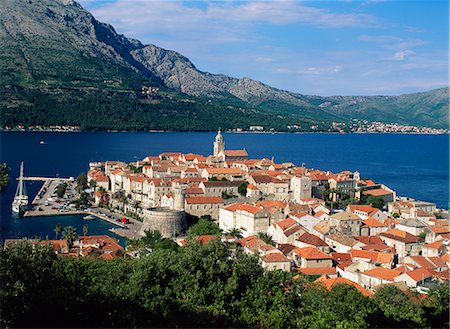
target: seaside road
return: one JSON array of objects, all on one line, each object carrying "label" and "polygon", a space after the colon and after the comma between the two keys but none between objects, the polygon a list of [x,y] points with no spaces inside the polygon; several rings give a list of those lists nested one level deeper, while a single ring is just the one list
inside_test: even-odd
[{"label": "seaside road", "polygon": [[[132,218],[123,215],[118,213],[112,212],[107,209],[103,208],[96,208],[93,212],[93,214],[103,219],[106,215],[114,221],[110,221],[120,227],[111,228],[109,231],[128,239],[138,239],[142,237],[139,234],[142,226],[142,222]],[[129,223],[124,225],[119,221],[124,217],[128,219]],[[98,216],[102,214],[103,216]]]}]

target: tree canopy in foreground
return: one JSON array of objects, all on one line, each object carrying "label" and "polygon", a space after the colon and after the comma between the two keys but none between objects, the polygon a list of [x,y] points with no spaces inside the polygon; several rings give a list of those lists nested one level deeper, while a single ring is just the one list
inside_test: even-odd
[{"label": "tree canopy in foreground", "polygon": [[354,287],[346,285],[335,286],[331,291],[303,279],[292,280],[294,274],[280,271],[267,272],[262,269],[257,258],[239,252],[232,254],[225,244],[216,239],[204,245],[192,243],[176,251],[161,248],[139,259],[126,258],[107,261],[101,259],[62,257],[56,256],[51,247],[35,246],[25,243],[0,250],[0,287],[1,327],[232,327],[297,328],[448,327],[448,284],[438,286],[426,299],[415,298],[411,293],[405,293],[392,286],[383,287],[371,298],[364,297]]}]

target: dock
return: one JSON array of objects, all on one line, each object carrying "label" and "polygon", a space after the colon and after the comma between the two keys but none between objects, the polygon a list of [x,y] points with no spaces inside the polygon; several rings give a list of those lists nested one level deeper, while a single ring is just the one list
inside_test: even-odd
[{"label": "dock", "polygon": [[[66,193],[71,196],[63,201],[73,202],[79,198],[79,193],[75,190],[76,184],[72,179],[57,177],[23,177],[23,180],[34,181],[42,181],[43,185],[31,203],[32,208],[24,213],[23,217],[63,216],[68,215],[74,215],[91,216],[110,223],[116,227],[108,229],[110,232],[129,239],[135,239],[140,238],[139,232],[142,226],[142,222],[136,220],[128,217],[121,214],[112,212],[104,208],[90,208],[89,210],[69,209],[60,210],[61,201],[57,200],[52,196],[53,192],[62,181],[68,183]],[[123,217],[127,218],[129,222],[128,225],[120,221]],[[43,189],[46,189],[45,194]]]},{"label": "dock", "polygon": [[36,181],[51,181],[56,180],[69,182],[67,181],[73,181],[73,178],[55,177],[25,177],[21,178],[16,178],[16,180]]}]

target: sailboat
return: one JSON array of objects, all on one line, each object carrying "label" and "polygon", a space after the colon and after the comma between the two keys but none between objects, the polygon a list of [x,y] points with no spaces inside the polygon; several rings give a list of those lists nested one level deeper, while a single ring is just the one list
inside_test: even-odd
[{"label": "sailboat", "polygon": [[26,189],[24,183],[23,177],[23,173],[24,169],[23,163],[22,161],[20,167],[20,171],[19,182],[16,191],[13,203],[12,204],[12,211],[18,213],[23,212],[26,208],[28,204],[28,196],[26,193]]}]

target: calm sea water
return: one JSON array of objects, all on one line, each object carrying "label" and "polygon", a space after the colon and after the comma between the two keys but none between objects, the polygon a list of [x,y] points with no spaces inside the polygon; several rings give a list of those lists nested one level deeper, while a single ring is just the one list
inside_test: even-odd
[{"label": "calm sea water", "polygon": [[[390,186],[400,195],[437,203],[438,207],[449,208],[449,135],[375,134],[261,134],[225,133],[224,137],[226,149],[245,148],[251,158],[274,157],[276,162],[293,162],[299,166],[303,161],[307,167],[338,172],[344,170],[359,171],[362,177],[367,177]],[[20,161],[24,161],[26,176],[75,176],[86,171],[90,161],[120,160],[128,162],[142,159],[148,155],[155,155],[167,151],[193,152],[206,155],[212,153],[212,144],[216,133],[123,133],[89,132],[76,133],[6,132],[0,134],[1,140],[1,162],[7,162],[11,170],[11,177],[17,177]],[[61,216],[57,218],[42,217],[31,219],[15,218],[11,213],[11,204],[17,183],[13,181],[1,195],[1,237],[44,236],[54,237],[53,229],[58,221],[62,224],[75,226],[80,234],[85,223],[79,216]],[[112,225],[99,220],[87,222],[91,234],[106,234]],[[27,183],[28,193],[34,197],[41,185],[41,183]],[[41,140],[45,141],[44,145],[39,144]]]}]

